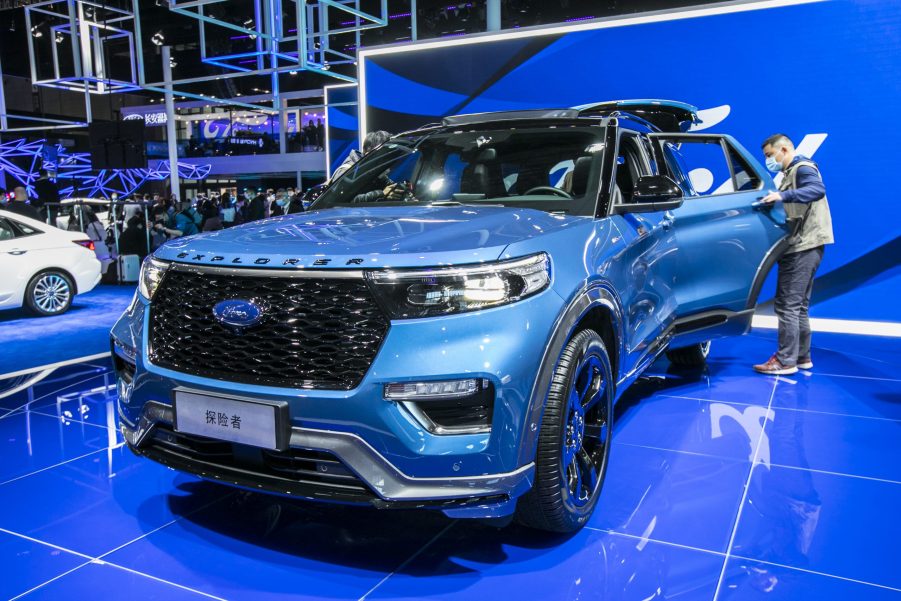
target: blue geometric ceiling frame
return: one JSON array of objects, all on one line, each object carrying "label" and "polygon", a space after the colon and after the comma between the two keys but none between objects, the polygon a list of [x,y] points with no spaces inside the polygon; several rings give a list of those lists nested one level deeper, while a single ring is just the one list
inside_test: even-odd
[{"label": "blue geometric ceiling frame", "polygon": [[[0,169],[25,187],[29,197],[36,197],[33,184],[39,176],[39,167],[56,172],[62,198],[76,197],[109,198],[113,192],[124,198],[133,193],[148,181],[163,181],[170,176],[170,165],[168,161],[160,161],[153,167],[137,169],[117,169],[93,171],[89,153],[70,153],[60,145],[46,145],[45,140],[29,141],[24,138],[0,143]],[[178,174],[181,179],[198,180],[206,179],[211,170],[211,164],[200,165],[178,162]],[[20,167],[13,159],[20,159],[27,164],[27,168]]]},{"label": "blue geometric ceiling frame", "polygon": [[[138,18],[133,12],[93,0],[43,0],[25,6],[25,17],[32,81],[34,85],[99,94],[133,91],[140,89],[137,79],[137,57],[141,53],[136,34]],[[110,42],[121,39],[127,42],[130,78],[126,79],[116,79],[111,76],[105,61],[105,48]],[[42,77],[38,70],[37,51],[39,43],[49,47],[53,65],[53,77]],[[71,71],[62,72],[60,49],[70,48],[72,64]]]},{"label": "blue geometric ceiling frame", "polygon": [[[276,113],[280,105],[278,74],[305,71],[312,72],[350,83],[356,83],[355,77],[338,73],[331,69],[332,65],[352,63],[356,57],[329,49],[328,36],[339,33],[357,32],[387,25],[389,20],[387,0],[380,0],[380,15],[372,15],[359,10],[359,0],[320,0],[311,3],[306,0],[254,0],[254,15],[249,15],[242,26],[211,16],[208,12],[210,6],[227,4],[227,0],[169,0],[169,10],[198,20],[200,30],[201,60],[227,69],[231,72],[191,78],[175,79],[172,83],[175,93],[189,97],[200,98],[184,92],[184,86],[201,82],[250,76],[271,76],[271,107],[228,99],[214,99],[212,101]],[[221,55],[211,55],[207,49],[207,25],[218,26],[247,35],[255,41],[255,51]],[[354,17],[355,25],[332,30],[328,29],[328,8],[344,11]],[[148,82],[145,77],[143,57],[138,54],[138,80],[143,89],[165,91],[166,81]],[[296,32],[285,31],[285,10],[292,10],[298,25]],[[138,15],[136,33],[140,41],[141,35],[138,0],[132,0],[134,13]],[[249,69],[234,61],[256,59],[255,69]],[[318,29],[314,21],[318,13]]]}]

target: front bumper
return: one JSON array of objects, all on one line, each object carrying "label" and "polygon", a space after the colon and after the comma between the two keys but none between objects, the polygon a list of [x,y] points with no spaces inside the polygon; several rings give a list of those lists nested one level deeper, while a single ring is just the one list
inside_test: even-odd
[{"label": "front bumper", "polygon": [[[390,507],[433,507],[455,517],[502,517],[513,512],[516,499],[532,487],[534,468],[534,446],[538,423],[529,423],[536,376],[562,301],[551,289],[529,299],[508,306],[472,314],[393,322],[378,354],[361,383],[354,390],[304,390],[228,382],[176,372],[151,364],[145,355],[149,317],[146,304],[138,298],[113,329],[113,347],[119,359],[135,365],[131,383],[120,393],[119,412],[123,433],[133,451],[179,470],[240,487],[303,498]],[[289,404],[290,447],[281,454],[230,443],[221,449],[227,458],[204,457],[186,452],[184,436],[173,430],[172,391],[176,390]],[[480,378],[489,380],[496,394],[490,432],[444,435],[428,431],[399,403],[384,400],[384,387],[387,383]],[[299,469],[288,475],[275,464],[292,464]],[[331,470],[338,470],[336,479],[322,477]]]},{"label": "front bumper", "polygon": [[[138,424],[131,425],[120,412],[120,427],[129,448],[136,453],[178,470],[239,487],[300,498],[354,504],[369,504],[382,508],[423,508],[442,509],[453,515],[463,516],[468,514],[491,517],[513,512],[512,502],[531,487],[535,465],[529,464],[509,473],[469,477],[435,478],[416,478],[405,475],[361,438],[350,433],[292,427],[288,452],[265,451],[231,443],[184,435],[173,431],[174,412],[170,405],[152,402],[146,404]],[[191,443],[203,445],[219,445],[199,452]],[[293,470],[283,468],[286,460],[299,465]],[[273,470],[271,459],[277,464]]]}]

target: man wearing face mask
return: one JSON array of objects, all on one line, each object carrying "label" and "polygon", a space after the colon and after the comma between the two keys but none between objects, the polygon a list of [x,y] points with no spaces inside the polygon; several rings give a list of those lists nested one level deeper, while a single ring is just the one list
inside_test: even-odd
[{"label": "man wearing face mask", "polygon": [[289,201],[284,189],[279,189],[275,195],[274,201],[271,205],[270,215],[273,217],[284,215]]},{"label": "man wearing face mask", "polygon": [[777,192],[770,193],[761,200],[765,203],[783,202],[787,217],[794,222],[795,227],[787,249],[778,262],[778,277],[774,308],[778,319],[778,350],[767,362],[753,366],[758,373],[774,375],[785,375],[813,367],[811,355],[811,332],[808,313],[814,278],[823,256],[825,245],[834,243],[831,216],[824,185],[817,165],[809,158],[796,154],[794,145],[785,134],[775,134],[764,141],[762,147],[768,170],[784,175]]}]

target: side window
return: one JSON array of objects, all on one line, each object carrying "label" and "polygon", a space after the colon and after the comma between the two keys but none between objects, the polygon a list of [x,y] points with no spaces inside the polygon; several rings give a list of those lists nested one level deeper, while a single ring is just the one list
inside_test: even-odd
[{"label": "side window", "polygon": [[729,159],[732,167],[733,175],[733,186],[736,191],[741,191],[754,190],[760,188],[762,183],[760,179],[744,158],[733,148],[727,144]]},{"label": "side window", "polygon": [[692,137],[658,137],[660,150],[668,172],[684,191],[687,197],[710,196],[760,188],[761,181],[743,157],[719,136],[694,136]]},{"label": "side window", "polygon": [[7,220],[3,218],[0,218],[0,242],[9,240],[13,239],[17,235],[11,223]]},{"label": "side window", "polygon": [[616,187],[614,193],[614,203],[631,203],[636,182],[640,176],[649,174],[648,167],[640,148],[639,136],[634,134],[622,134],[619,145],[619,152],[616,162]]},{"label": "side window", "polygon": [[13,227],[17,230],[17,237],[34,235],[42,232],[32,227],[20,222],[15,222]]}]

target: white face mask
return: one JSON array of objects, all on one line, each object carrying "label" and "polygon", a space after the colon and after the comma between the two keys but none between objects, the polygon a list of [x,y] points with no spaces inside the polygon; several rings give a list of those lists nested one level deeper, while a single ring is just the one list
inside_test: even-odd
[{"label": "white face mask", "polygon": [[782,164],[780,160],[777,160],[776,155],[778,154],[778,150],[777,153],[775,153],[769,157],[766,157],[766,168],[772,172],[777,173],[782,171]]}]

